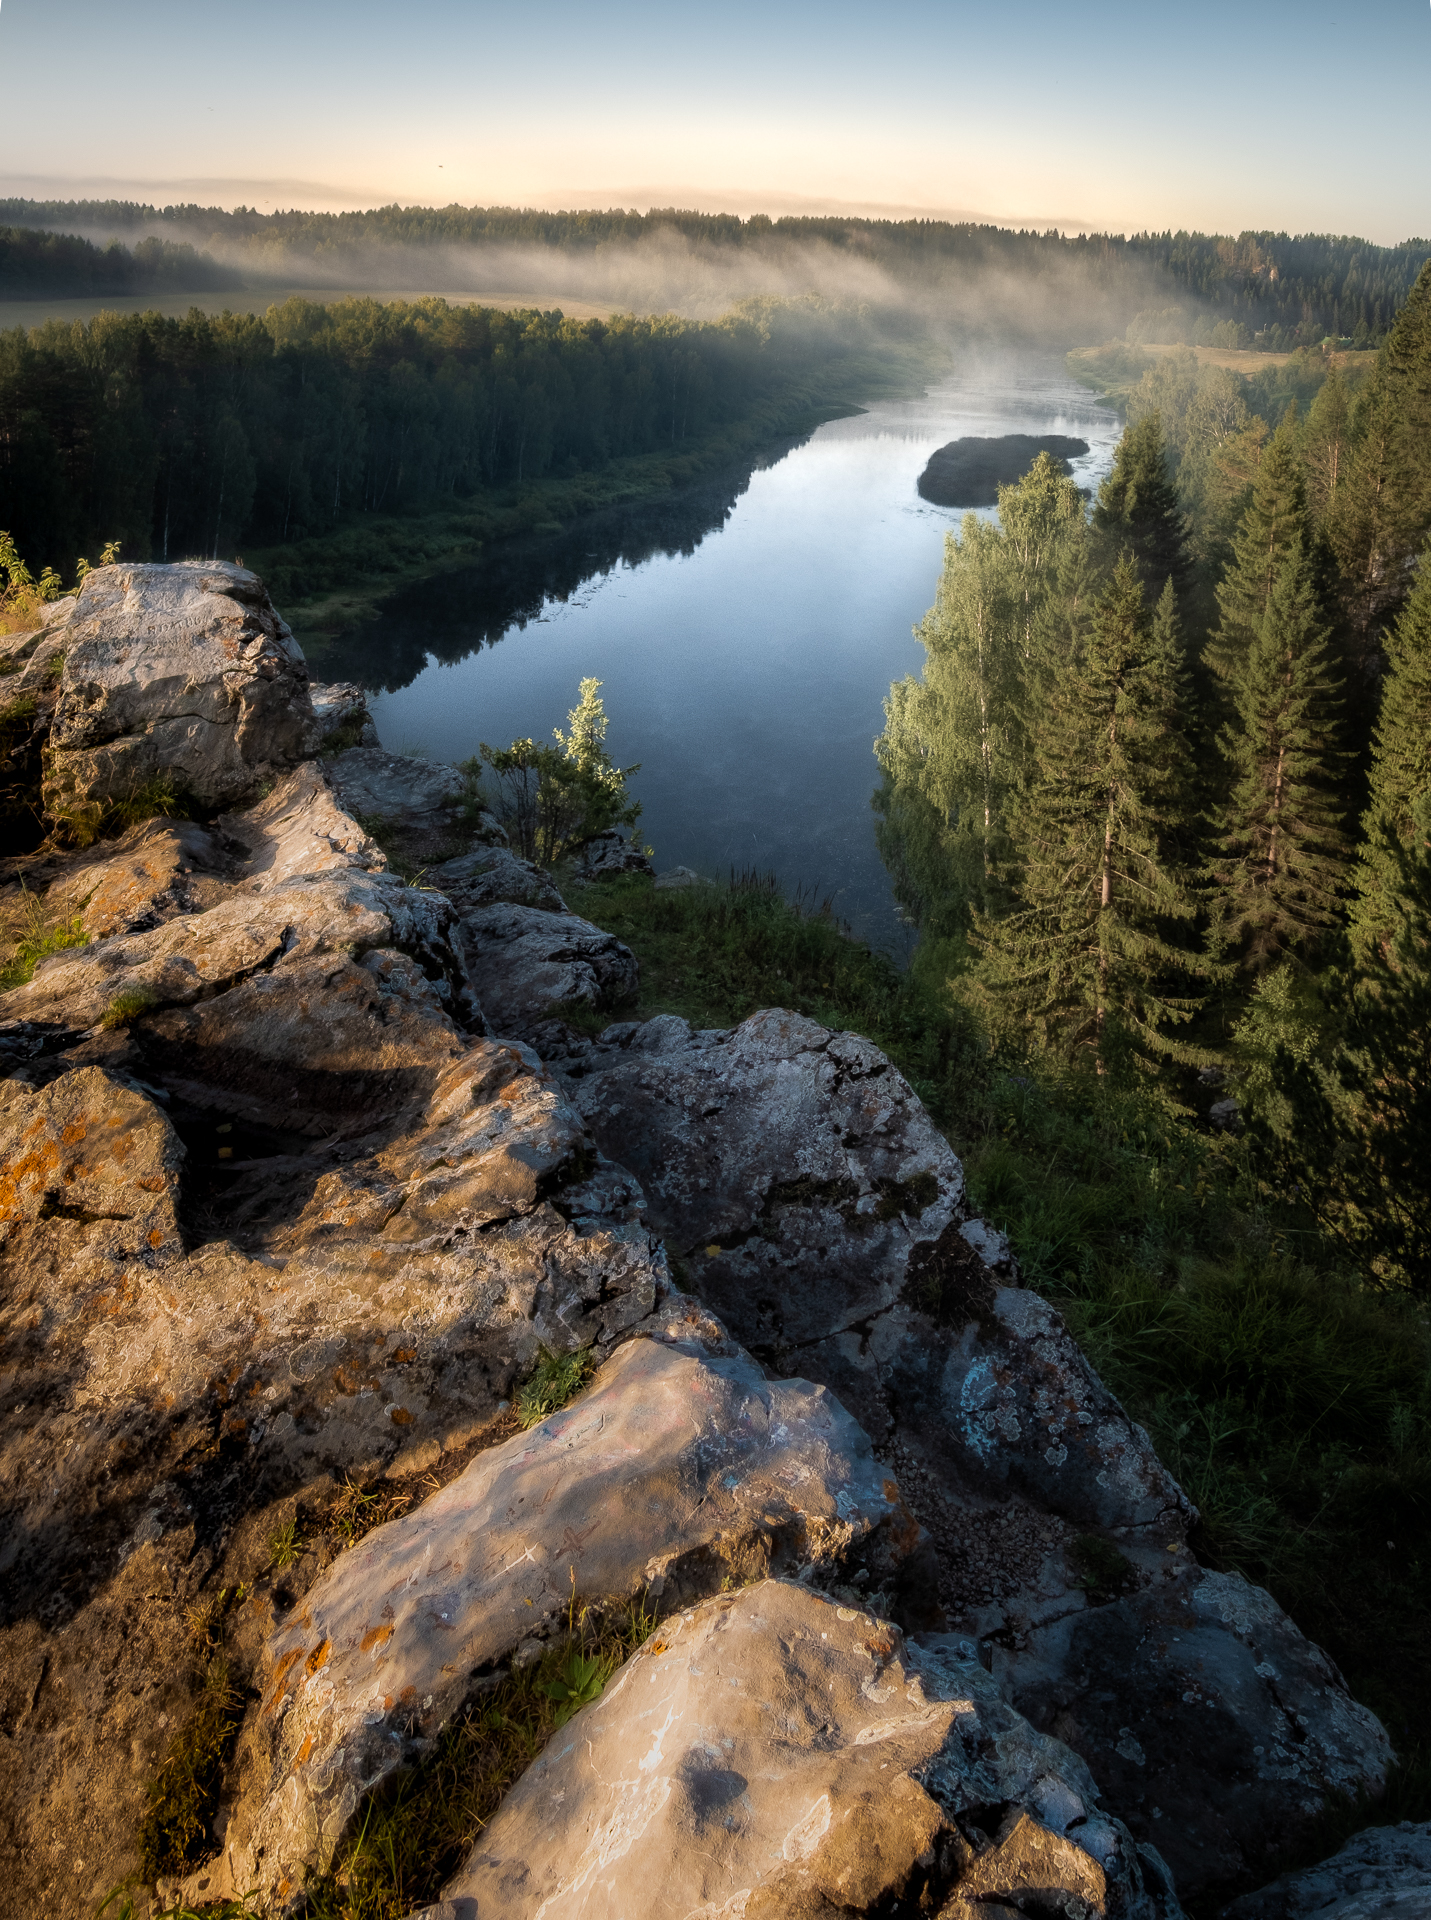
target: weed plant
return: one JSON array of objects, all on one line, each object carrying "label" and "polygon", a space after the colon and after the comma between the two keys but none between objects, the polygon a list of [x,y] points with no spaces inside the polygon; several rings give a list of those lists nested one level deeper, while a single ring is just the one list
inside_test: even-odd
[{"label": "weed plant", "polygon": [[[1431,1423],[1431,1325],[1424,1302],[1364,1289],[1292,1194],[1278,1191],[1250,1141],[1208,1131],[1169,1094],[993,1058],[948,990],[950,943],[924,942],[908,973],[849,938],[819,903],[783,901],[772,879],[733,875],[727,885],[658,892],[640,875],[567,890],[574,910],[625,940],[642,962],[641,1000],[623,1018],[677,1012],[699,1027],[729,1026],[761,1006],[784,1006],[875,1040],[904,1072],[964,1161],[973,1205],[1009,1236],[1027,1282],[1059,1305],[1103,1378],[1151,1433],[1162,1457],[1201,1511],[1192,1543],[1204,1565],[1238,1572],[1269,1589],[1300,1627],[1333,1655],[1355,1694],[1383,1718],[1401,1761],[1379,1808],[1349,1807],[1322,1822],[1324,1853],[1369,1819],[1431,1818]],[[1105,1588],[1109,1570],[1089,1568],[1088,1577]]]},{"label": "weed plant", "polygon": [[535,1370],[518,1392],[516,1412],[519,1421],[524,1430],[533,1427],[566,1405],[590,1378],[594,1368],[594,1359],[588,1349],[559,1355],[541,1347]]}]

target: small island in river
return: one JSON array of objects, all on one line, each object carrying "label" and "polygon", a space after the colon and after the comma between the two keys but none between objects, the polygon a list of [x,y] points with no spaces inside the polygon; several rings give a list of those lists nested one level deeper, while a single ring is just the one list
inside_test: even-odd
[{"label": "small island in river", "polygon": [[997,505],[997,487],[1015,483],[1024,475],[1040,452],[1047,452],[1068,471],[1068,461],[1089,452],[1089,444],[1082,439],[1057,435],[1012,434],[994,438],[964,437],[934,451],[918,481],[918,493],[931,503],[951,507],[984,507]]}]

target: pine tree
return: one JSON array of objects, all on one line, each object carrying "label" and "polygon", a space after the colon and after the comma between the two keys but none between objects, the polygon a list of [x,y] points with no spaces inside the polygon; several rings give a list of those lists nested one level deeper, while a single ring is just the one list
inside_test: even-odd
[{"label": "pine tree", "polygon": [[1399,893],[1404,867],[1395,849],[1431,851],[1431,552],[1429,548],[1419,566],[1415,588],[1389,638],[1381,711],[1374,736],[1370,802],[1363,823],[1363,844],[1354,879],[1357,895],[1352,914],[1353,945],[1363,962],[1374,947],[1384,951],[1400,918]]},{"label": "pine tree", "polygon": [[1170,578],[1180,599],[1186,593],[1191,571],[1187,523],[1169,473],[1160,413],[1152,411],[1127,428],[1116,450],[1113,469],[1102,485],[1092,522],[1114,552],[1127,548],[1132,553],[1147,595],[1155,599]]},{"label": "pine tree", "polygon": [[1248,659],[1261,632],[1274,583],[1284,558],[1295,547],[1305,550],[1308,535],[1306,491],[1298,449],[1295,417],[1290,410],[1261,456],[1251,499],[1234,541],[1232,561],[1216,591],[1221,622],[1209,642],[1205,657],[1210,667],[1223,681],[1233,678]]},{"label": "pine tree", "polygon": [[1055,1050],[1071,1060],[1090,1059],[1100,1073],[1131,1058],[1150,1068],[1163,1056],[1191,1057],[1167,1029],[1190,1019],[1198,1002],[1186,989],[1200,965],[1189,944],[1198,902],[1193,880],[1177,849],[1191,814],[1190,776],[1178,703],[1183,683],[1172,596],[1150,620],[1135,559],[1125,553],[1103,595],[1084,618],[1077,657],[1045,665],[1031,726],[1034,773],[1010,820],[1018,859],[1019,903],[1005,919],[976,915],[977,988],[997,1034]]},{"label": "pine tree", "polygon": [[1234,717],[1220,739],[1233,779],[1221,820],[1220,907],[1230,934],[1243,943],[1245,964],[1258,971],[1295,952],[1305,952],[1337,917],[1337,898],[1349,864],[1338,791],[1344,758],[1341,748],[1343,691],[1320,615],[1313,568],[1301,535],[1280,554],[1261,623],[1245,657],[1235,663],[1229,685]]}]

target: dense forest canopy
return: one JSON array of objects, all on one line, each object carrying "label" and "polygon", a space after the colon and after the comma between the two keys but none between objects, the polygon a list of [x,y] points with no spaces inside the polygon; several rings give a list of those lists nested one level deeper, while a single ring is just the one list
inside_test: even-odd
[{"label": "dense forest canopy", "polygon": [[26,556],[61,568],[117,539],[128,559],[197,557],[326,532],[366,514],[464,502],[485,489],[596,468],[627,456],[678,447],[739,420],[758,420],[776,433],[807,408],[825,373],[870,336],[860,316],[814,301],[749,303],[717,324],[667,318],[572,322],[556,312],[507,312],[434,300],[382,304],[366,298],[323,304],[291,299],[264,316],[117,316],[0,333],[0,522]]},{"label": "dense forest canopy", "polygon": [[[782,275],[805,273],[817,255],[827,269],[879,270],[890,296],[915,295],[996,276],[1076,288],[1104,321],[1108,302],[1123,304],[1118,328],[1143,320],[1149,338],[1193,338],[1198,325],[1236,327],[1239,337],[1223,342],[1281,348],[1336,335],[1372,342],[1381,340],[1431,250],[1424,238],[1385,248],[1355,237],[1246,232],[1234,237],[1193,233],[1065,235],[923,219],[901,221],[830,217],[706,214],[672,209],[553,212],[508,208],[396,206],[344,213],[278,212],[110,201],[54,202],[0,199],[0,221],[108,240],[167,233],[260,283],[409,286],[417,261],[440,257],[453,288],[467,284],[459,275],[519,249],[591,263],[603,255],[653,252],[676,243],[705,257],[757,258]],[[0,254],[0,293],[16,286]],[[196,257],[193,272],[213,271]]]}]

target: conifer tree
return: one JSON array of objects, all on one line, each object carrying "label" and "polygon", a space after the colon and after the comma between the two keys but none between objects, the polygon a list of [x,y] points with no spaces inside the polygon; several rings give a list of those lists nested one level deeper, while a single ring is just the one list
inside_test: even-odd
[{"label": "conifer tree", "polygon": [[1333,366],[1312,402],[1303,438],[1303,456],[1307,485],[1307,503],[1312,524],[1319,529],[1329,527],[1337,510],[1338,496],[1346,482],[1351,453],[1351,406],[1346,386],[1337,367]]},{"label": "conifer tree", "polygon": [[1354,879],[1357,897],[1352,912],[1353,946],[1364,963],[1373,948],[1384,952],[1401,917],[1399,893],[1405,869],[1397,850],[1431,853],[1431,552],[1429,548],[1419,567],[1415,587],[1388,641],[1381,710],[1374,737],[1370,801],[1363,823],[1363,844]]},{"label": "conifer tree", "polygon": [[1274,584],[1285,556],[1295,547],[1305,552],[1307,533],[1306,491],[1298,448],[1295,418],[1291,409],[1261,456],[1251,499],[1234,541],[1232,560],[1216,591],[1221,620],[1207,647],[1206,660],[1221,680],[1231,679],[1247,661],[1261,631]]},{"label": "conifer tree", "polygon": [[1019,905],[1004,919],[976,915],[977,989],[998,1035],[1056,1050],[1070,1060],[1089,1059],[1100,1073],[1131,1058],[1149,1067],[1165,1056],[1191,1057],[1169,1030],[1190,1018],[1198,1002],[1187,989],[1200,964],[1189,943],[1198,903],[1192,877],[1177,850],[1191,811],[1189,770],[1178,703],[1184,685],[1172,595],[1150,619],[1135,558],[1125,553],[1098,603],[1084,615],[1077,658],[1046,662],[1030,724],[1033,771],[1010,822],[1018,860]]},{"label": "conifer tree", "polygon": [[1245,964],[1259,972],[1281,958],[1305,953],[1337,916],[1337,899],[1349,865],[1339,790],[1344,758],[1341,748],[1343,692],[1319,609],[1313,568],[1300,533],[1280,554],[1261,621],[1244,658],[1234,659],[1228,686],[1234,714],[1220,741],[1231,772],[1231,791],[1221,813],[1220,906],[1229,933],[1243,944]]},{"label": "conifer tree", "polygon": [[1101,487],[1092,522],[1114,551],[1131,551],[1148,597],[1155,600],[1170,577],[1180,598],[1186,593],[1191,569],[1187,523],[1169,472],[1160,414],[1152,410],[1127,428],[1115,453],[1113,468]]}]

